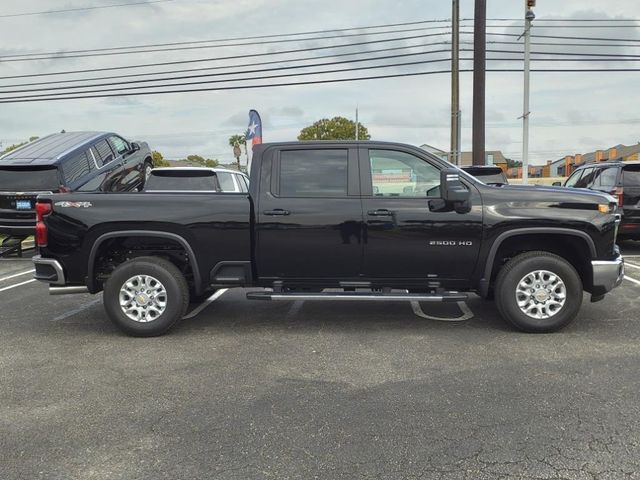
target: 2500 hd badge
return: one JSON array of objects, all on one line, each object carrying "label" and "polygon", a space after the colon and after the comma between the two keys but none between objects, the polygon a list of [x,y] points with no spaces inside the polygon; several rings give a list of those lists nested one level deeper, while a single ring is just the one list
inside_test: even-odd
[{"label": "2500 hd badge", "polygon": [[461,240],[457,241],[453,240],[430,240],[429,242],[429,246],[473,246],[473,242],[469,240]]}]

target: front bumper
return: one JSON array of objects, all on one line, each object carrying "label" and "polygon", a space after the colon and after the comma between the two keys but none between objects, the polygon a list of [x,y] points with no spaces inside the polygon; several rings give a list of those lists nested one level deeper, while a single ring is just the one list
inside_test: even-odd
[{"label": "front bumper", "polygon": [[593,280],[593,295],[603,295],[608,292],[617,287],[621,284],[624,278],[625,269],[624,268],[624,260],[617,247],[616,248],[616,257],[612,260],[605,261],[601,260],[596,260],[591,262],[592,266]]}]

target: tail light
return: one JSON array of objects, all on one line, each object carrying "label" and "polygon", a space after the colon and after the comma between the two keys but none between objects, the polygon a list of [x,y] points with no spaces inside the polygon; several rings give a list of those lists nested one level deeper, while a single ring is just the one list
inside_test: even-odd
[{"label": "tail light", "polygon": [[48,235],[47,228],[44,222],[44,217],[51,214],[52,210],[51,203],[37,202],[36,205],[36,221],[35,242],[37,246],[42,247],[46,247],[48,242]]},{"label": "tail light", "polygon": [[618,207],[622,208],[623,207],[624,199],[624,191],[623,187],[616,187],[611,193],[611,195],[615,196],[617,198],[618,206]]},{"label": "tail light", "polygon": [[71,191],[69,187],[62,185],[60,185],[58,189],[58,193],[70,193]]}]

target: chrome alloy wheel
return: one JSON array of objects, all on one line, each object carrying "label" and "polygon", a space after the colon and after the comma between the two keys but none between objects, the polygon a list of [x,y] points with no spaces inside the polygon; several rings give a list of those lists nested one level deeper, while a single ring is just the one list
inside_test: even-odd
[{"label": "chrome alloy wheel", "polygon": [[167,294],[164,285],[155,278],[148,275],[137,275],[130,278],[121,286],[119,296],[120,307],[125,315],[132,320],[143,323],[150,322],[158,318],[166,310],[167,304]]},{"label": "chrome alloy wheel", "polygon": [[518,306],[523,313],[532,318],[537,319],[547,319],[557,314],[565,304],[567,292],[566,287],[562,279],[557,275],[552,272],[544,270],[536,270],[525,275],[519,282],[516,291],[516,298]]}]

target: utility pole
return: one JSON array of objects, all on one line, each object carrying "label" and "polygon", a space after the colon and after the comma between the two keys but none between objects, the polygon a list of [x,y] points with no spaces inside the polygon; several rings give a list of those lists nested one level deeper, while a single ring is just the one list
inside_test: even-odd
[{"label": "utility pole", "polygon": [[359,139],[359,129],[358,110],[358,106],[356,106],[355,117],[355,140],[358,141]]},{"label": "utility pole", "polygon": [[473,117],[472,121],[473,125],[472,144],[472,165],[485,165],[485,88],[486,66],[486,0],[475,0],[474,23],[474,56],[473,79]]},{"label": "utility pole", "polygon": [[528,169],[529,117],[530,113],[529,108],[530,86],[530,41],[532,22],[535,18],[535,15],[531,8],[535,6],[535,0],[525,0],[525,6],[524,55],[524,78],[523,113],[522,117],[523,123],[522,161],[522,180],[523,184],[528,184]]},{"label": "utility pole", "polygon": [[460,117],[459,92],[459,0],[452,0],[452,47],[451,70],[451,137],[450,142],[451,162],[455,165],[459,165],[460,149]]}]

